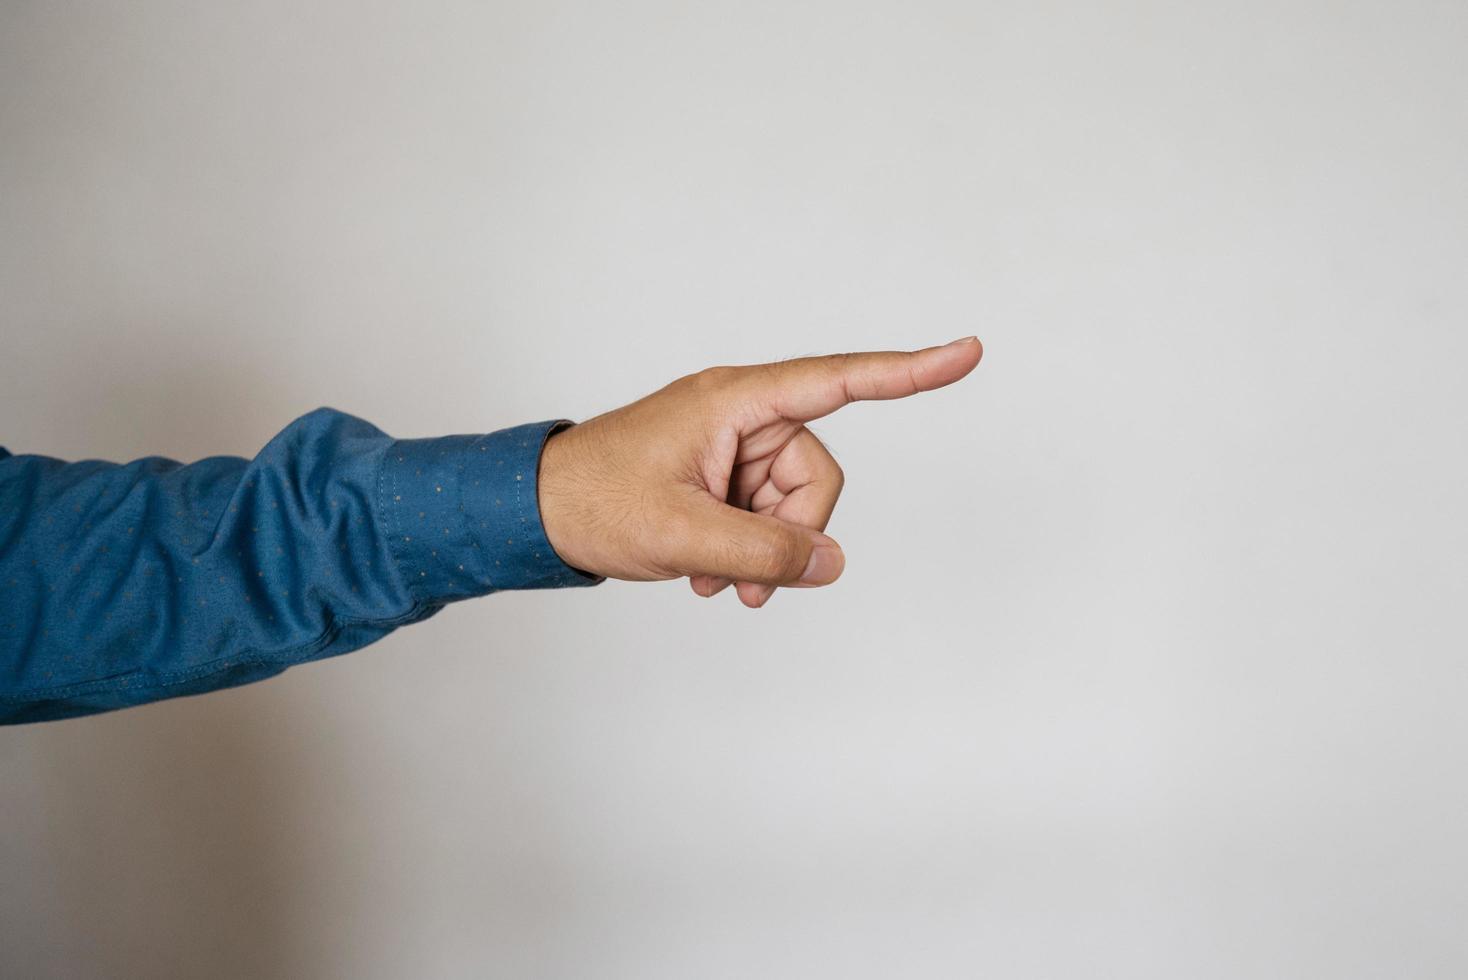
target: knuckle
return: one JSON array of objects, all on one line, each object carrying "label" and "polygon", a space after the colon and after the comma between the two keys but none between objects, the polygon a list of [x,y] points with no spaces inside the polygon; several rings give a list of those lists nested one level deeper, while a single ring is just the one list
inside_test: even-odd
[{"label": "knuckle", "polygon": [[736,368],[721,366],[714,366],[702,370],[692,375],[687,379],[695,390],[703,392],[711,392],[721,390],[729,386],[733,380],[733,376],[736,372]]},{"label": "knuckle", "polygon": [[791,580],[798,577],[803,570],[804,562],[803,550],[793,536],[788,534],[781,534],[770,536],[752,546],[751,565],[772,580]]},{"label": "knuckle", "polygon": [[826,382],[839,387],[847,402],[852,401],[851,382],[856,373],[860,363],[856,355],[852,353],[840,353],[826,356],[823,362]]},{"label": "knuckle", "polygon": [[660,559],[668,562],[688,564],[689,557],[697,552],[697,544],[706,537],[706,532],[697,515],[679,501],[661,495],[645,495],[643,505],[647,513],[654,515],[648,522],[648,533],[651,540],[649,548]]}]

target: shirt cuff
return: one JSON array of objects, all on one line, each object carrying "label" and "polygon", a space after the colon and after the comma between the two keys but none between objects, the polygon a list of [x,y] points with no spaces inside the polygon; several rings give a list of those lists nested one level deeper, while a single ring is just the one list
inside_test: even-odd
[{"label": "shirt cuff", "polygon": [[522,425],[488,434],[395,440],[384,456],[378,482],[379,510],[394,558],[413,598],[423,604],[440,604],[506,590],[592,586],[605,579],[567,566],[551,547],[544,530],[538,506],[538,470],[543,443],[553,433],[572,424],[564,419]]}]

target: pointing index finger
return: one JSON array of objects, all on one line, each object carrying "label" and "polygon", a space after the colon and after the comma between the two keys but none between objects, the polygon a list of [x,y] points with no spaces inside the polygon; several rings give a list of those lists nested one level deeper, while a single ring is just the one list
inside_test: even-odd
[{"label": "pointing index finger", "polygon": [[866,352],[799,358],[774,365],[771,406],[784,418],[803,422],[826,416],[852,401],[896,399],[950,385],[970,373],[982,357],[982,346],[976,337],[966,337],[942,346],[910,352]]}]

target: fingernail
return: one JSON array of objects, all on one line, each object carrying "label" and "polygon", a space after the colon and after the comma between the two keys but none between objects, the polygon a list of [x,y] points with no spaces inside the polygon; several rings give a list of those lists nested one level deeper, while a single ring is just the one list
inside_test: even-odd
[{"label": "fingernail", "polygon": [[831,539],[826,538],[827,543],[820,543],[813,550],[808,564],[800,580],[800,584],[811,586],[825,585],[835,581],[840,575],[844,567],[844,553]]},{"label": "fingernail", "polygon": [[945,346],[958,346],[977,342],[977,336],[968,336],[952,341]]}]

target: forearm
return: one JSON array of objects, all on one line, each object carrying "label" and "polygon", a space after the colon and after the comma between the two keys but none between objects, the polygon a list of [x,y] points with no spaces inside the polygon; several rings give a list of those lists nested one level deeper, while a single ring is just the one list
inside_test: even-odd
[{"label": "forearm", "polygon": [[30,455],[0,460],[0,722],[20,722],[65,717],[237,685],[278,673],[292,664],[354,650],[451,602],[504,589],[590,584],[597,580],[565,567],[546,543],[536,502],[536,468],[542,441],[554,423],[539,423],[485,435],[397,441],[359,419],[324,408],[293,422],[252,459],[216,457],[185,466],[155,457],[124,465],[97,462],[67,463]]}]

